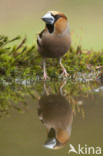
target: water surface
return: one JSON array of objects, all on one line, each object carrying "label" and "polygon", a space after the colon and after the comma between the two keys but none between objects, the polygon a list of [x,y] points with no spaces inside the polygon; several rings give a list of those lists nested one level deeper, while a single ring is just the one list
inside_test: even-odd
[{"label": "water surface", "polygon": [[[80,144],[83,146],[86,144],[88,146],[98,146],[102,147],[103,143],[103,134],[102,136],[103,128],[103,89],[102,84],[95,82],[82,83],[78,82],[72,82],[61,81],[57,82],[41,82],[27,83],[8,83],[0,84],[0,130],[0,152],[2,156],[26,156],[30,155],[32,156],[36,155],[39,156],[43,155],[48,156],[68,156],[69,146],[71,144],[76,147]],[[71,156],[76,154],[70,153]]]}]

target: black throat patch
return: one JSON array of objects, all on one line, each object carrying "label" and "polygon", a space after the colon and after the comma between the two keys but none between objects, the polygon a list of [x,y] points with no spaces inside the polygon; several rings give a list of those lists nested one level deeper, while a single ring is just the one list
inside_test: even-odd
[{"label": "black throat patch", "polygon": [[46,24],[47,27],[49,32],[52,33],[53,33],[54,29],[54,25],[57,20],[62,16],[58,15],[53,15],[52,13],[52,17],[53,16],[55,20],[53,24]]},{"label": "black throat patch", "polygon": [[49,24],[45,25],[47,26],[49,32],[52,33],[54,30],[54,25]]}]

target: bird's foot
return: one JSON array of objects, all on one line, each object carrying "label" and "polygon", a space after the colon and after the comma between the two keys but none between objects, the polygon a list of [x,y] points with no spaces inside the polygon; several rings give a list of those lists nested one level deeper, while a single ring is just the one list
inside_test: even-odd
[{"label": "bird's foot", "polygon": [[69,75],[69,73],[67,73],[66,69],[63,69],[63,71],[61,75],[63,78],[63,75],[66,79]]},{"label": "bird's foot", "polygon": [[43,77],[43,81],[44,80],[50,79],[48,75],[46,74],[48,73],[44,73]]},{"label": "bird's foot", "polygon": [[59,62],[59,63],[61,67],[63,72],[60,77],[65,77],[66,79],[69,75],[66,70],[61,61],[62,59],[60,57]]}]

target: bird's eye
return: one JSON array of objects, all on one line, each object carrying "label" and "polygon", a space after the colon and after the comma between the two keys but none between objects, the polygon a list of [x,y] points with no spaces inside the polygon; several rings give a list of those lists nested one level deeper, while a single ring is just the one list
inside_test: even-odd
[{"label": "bird's eye", "polygon": [[56,15],[54,16],[55,20],[55,21],[59,19],[61,16],[60,15]]},{"label": "bird's eye", "polygon": [[53,15],[52,13],[51,14],[54,18],[56,23],[56,21],[62,16],[58,15]]}]

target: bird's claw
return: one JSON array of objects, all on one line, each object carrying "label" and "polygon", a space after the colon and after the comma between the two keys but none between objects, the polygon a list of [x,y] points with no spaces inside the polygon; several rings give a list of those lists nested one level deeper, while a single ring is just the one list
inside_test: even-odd
[{"label": "bird's claw", "polygon": [[66,79],[69,75],[69,72],[68,74],[66,70],[63,70],[62,74],[61,75],[62,78],[64,76]]},{"label": "bird's claw", "polygon": [[48,75],[46,74],[48,73],[44,73],[43,77],[43,81],[44,80],[50,79]]}]

